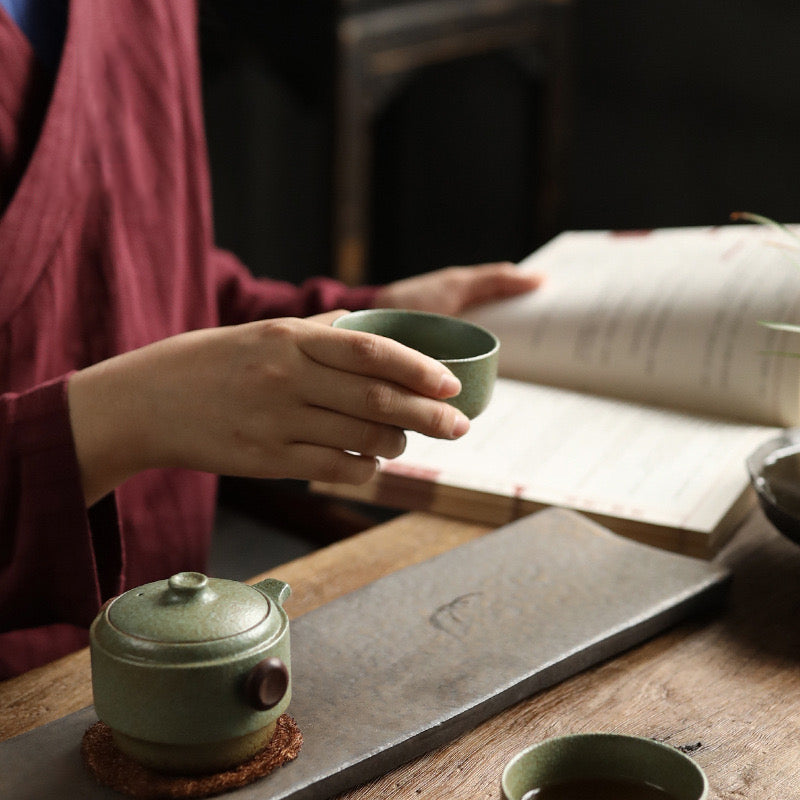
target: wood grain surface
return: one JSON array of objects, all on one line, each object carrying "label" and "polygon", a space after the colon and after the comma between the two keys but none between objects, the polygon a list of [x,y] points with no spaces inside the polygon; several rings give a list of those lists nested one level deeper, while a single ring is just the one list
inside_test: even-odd
[{"label": "wood grain surface", "polygon": [[[349,800],[443,798],[458,800],[499,800],[501,768],[516,751],[552,735],[587,731],[616,731],[656,738],[689,752],[706,771],[711,787],[710,800],[800,800],[800,549],[775,533],[758,511],[754,513],[719,557],[733,569],[734,578],[724,607],[702,618],[685,623],[614,659],[594,667],[503,712],[456,741],[344,795]],[[285,607],[293,618],[403,566],[426,559],[487,532],[484,527],[415,512],[280,567],[267,574],[289,582],[294,592]],[[88,653],[83,651],[0,685],[0,738],[8,738],[92,703]]]}]

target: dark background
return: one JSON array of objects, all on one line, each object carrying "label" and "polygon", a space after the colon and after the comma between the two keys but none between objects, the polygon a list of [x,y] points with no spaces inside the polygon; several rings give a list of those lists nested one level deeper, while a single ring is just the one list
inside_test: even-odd
[{"label": "dark background", "polygon": [[[573,31],[574,97],[560,229],[625,228],[725,223],[731,210],[755,210],[785,221],[800,222],[797,185],[800,180],[800,4],[795,0],[576,0]],[[333,270],[329,232],[333,46],[331,34],[336,9],[368,0],[203,0],[202,48],[205,99],[218,242],[236,252],[258,274],[297,281]],[[531,209],[539,186],[535,153],[540,137],[542,84],[512,57],[486,55],[417,72],[384,110],[375,124],[370,279],[380,281],[448,264],[522,258],[539,245]],[[213,555],[214,574],[242,579],[252,574],[254,559],[265,569],[325,542],[376,523],[375,512],[336,505],[326,510],[294,483],[226,481],[222,483],[220,517]],[[276,531],[264,537],[265,511]]]},{"label": "dark background", "polygon": [[[559,228],[624,228],[725,223],[731,210],[754,210],[790,222],[800,222],[796,186],[800,180],[800,4],[791,0],[577,0],[573,19],[574,99],[564,208]],[[206,108],[218,242],[238,253],[255,273],[294,280],[332,271],[328,225],[330,180],[332,43],[328,34],[336,4],[294,0],[282,5],[253,0],[213,0],[205,5],[201,33]],[[374,159],[370,279],[384,280],[448,264],[522,258],[538,245],[530,213],[537,186],[533,154],[539,131],[541,86],[509,56],[484,56],[420,71],[383,111],[373,130]]]}]

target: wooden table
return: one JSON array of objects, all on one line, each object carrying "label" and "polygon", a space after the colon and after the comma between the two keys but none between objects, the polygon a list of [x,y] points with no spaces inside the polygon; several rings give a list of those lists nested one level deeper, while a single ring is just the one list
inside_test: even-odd
[{"label": "wooden table", "polygon": [[[774,532],[759,512],[755,511],[720,557],[733,568],[734,578],[725,608],[703,619],[694,619],[638,647],[512,707],[456,741],[344,795],[350,800],[380,798],[449,798],[453,800],[498,800],[500,771],[511,755],[526,745],[557,734],[591,731],[615,731],[657,738],[691,753],[709,776],[712,800],[797,800],[800,796],[800,549]],[[410,514],[275,569],[268,574],[291,583],[294,593],[285,606],[292,618],[406,565],[418,562],[486,533],[487,528],[424,514]],[[92,703],[88,651],[83,651],[0,685],[0,739],[8,738]]]}]

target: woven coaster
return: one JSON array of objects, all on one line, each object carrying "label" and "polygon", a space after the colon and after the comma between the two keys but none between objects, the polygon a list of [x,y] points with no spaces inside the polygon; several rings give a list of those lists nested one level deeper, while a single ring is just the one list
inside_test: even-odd
[{"label": "woven coaster", "polygon": [[266,776],[277,768],[297,757],[302,745],[302,734],[295,720],[286,713],[278,718],[273,736],[266,748],[247,761],[226,771],[203,776],[169,776],[148,769],[124,754],[114,744],[110,728],[104,722],[97,722],[85,731],[82,742],[81,752],[84,763],[99,783],[138,800],[159,800],[163,798],[203,798],[240,788]]}]

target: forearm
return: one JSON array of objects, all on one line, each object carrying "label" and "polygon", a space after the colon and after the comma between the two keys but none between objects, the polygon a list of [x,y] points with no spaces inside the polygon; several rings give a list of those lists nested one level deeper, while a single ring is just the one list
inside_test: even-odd
[{"label": "forearm", "polygon": [[232,253],[216,248],[211,255],[217,290],[217,302],[221,325],[237,324],[262,319],[282,317],[304,317],[337,309],[354,310],[373,306],[377,287],[349,287],[333,279],[322,277],[309,279],[299,286],[288,282],[254,277]]},{"label": "forearm", "polygon": [[68,396],[70,420],[86,507],[91,506],[130,477],[148,466],[148,454],[151,449],[148,426],[142,423],[146,413],[136,374],[137,353],[105,361],[73,374],[68,382]]}]

